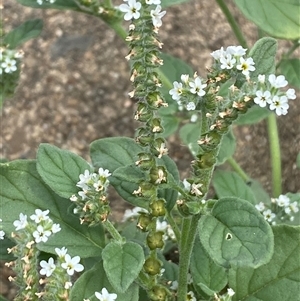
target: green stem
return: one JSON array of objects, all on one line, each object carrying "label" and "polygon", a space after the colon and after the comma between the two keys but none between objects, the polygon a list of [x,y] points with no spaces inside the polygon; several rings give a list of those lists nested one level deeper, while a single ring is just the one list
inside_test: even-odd
[{"label": "green stem", "polygon": [[242,32],[241,31],[239,26],[228,8],[226,4],[223,0],[216,0],[217,3],[223,12],[230,26],[241,46],[245,48],[248,48],[247,43]]},{"label": "green stem", "polygon": [[105,228],[110,234],[113,238],[115,240],[122,243],[124,242],[124,239],[117,230],[111,222],[108,219],[102,223]]},{"label": "green stem", "polygon": [[177,301],[186,301],[187,291],[187,278],[189,270],[190,260],[191,255],[197,230],[198,221],[201,215],[195,215],[191,218],[187,218],[183,219],[181,237],[179,248],[180,259],[179,264],[179,275],[178,288]]},{"label": "green stem", "polygon": [[113,29],[117,34],[120,38],[121,37],[124,41],[126,37],[127,37],[128,33],[121,25],[120,23],[108,24],[107,22],[107,25]]},{"label": "green stem", "polygon": [[249,177],[244,171],[241,167],[235,160],[233,157],[229,157],[227,160],[227,161],[231,166],[240,176],[245,182],[247,182],[251,179]]},{"label": "green stem", "polygon": [[269,140],[270,154],[272,170],[272,195],[273,197],[277,197],[281,194],[282,190],[282,186],[281,185],[282,181],[281,172],[281,158],[280,147],[278,130],[276,117],[277,116],[273,113],[268,116],[267,123]]}]

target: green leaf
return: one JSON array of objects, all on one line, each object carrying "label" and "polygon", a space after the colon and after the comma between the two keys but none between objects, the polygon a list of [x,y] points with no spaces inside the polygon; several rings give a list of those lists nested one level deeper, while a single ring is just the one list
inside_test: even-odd
[{"label": "green leaf", "polygon": [[222,139],[220,149],[217,158],[217,165],[221,165],[222,164],[230,157],[234,154],[236,146],[236,141],[235,137],[232,132],[232,131],[231,127],[228,132],[224,135]]},{"label": "green leaf", "polygon": [[55,146],[48,144],[40,144],[37,154],[37,169],[44,182],[54,191],[61,197],[69,199],[71,196],[79,191],[78,187],[76,187],[76,184],[79,180],[79,175],[84,173],[85,170],[93,171],[93,169],[84,159],[77,155],[69,151],[63,150]]},{"label": "green leaf", "polygon": [[252,21],[264,31],[272,36],[283,39],[288,39],[295,40],[300,38],[300,30],[299,32],[300,24],[299,12],[300,7],[299,0],[250,0],[252,1],[244,0],[235,0],[236,4],[246,17]]},{"label": "green leaf", "polygon": [[110,242],[104,249],[102,253],[103,262],[104,269],[109,280],[113,287],[118,291],[125,292],[128,288],[138,276],[143,266],[144,262],[144,253],[142,247],[136,243],[130,242],[123,244],[115,242]]},{"label": "green leaf", "polygon": [[106,276],[105,271],[103,267],[103,262],[102,260],[96,264],[93,268],[86,272],[77,280],[72,288],[70,296],[71,301],[81,301],[87,299],[94,301],[99,300],[95,296],[95,292],[101,292],[102,288],[106,288],[109,293],[116,293],[119,300],[126,301],[138,301],[139,291],[138,285],[133,284],[127,289],[125,293],[120,292],[115,290],[110,283]]},{"label": "green leaf", "polygon": [[97,140],[92,142],[90,146],[90,154],[92,161],[94,167],[99,168],[109,169],[110,172],[114,172],[117,168],[122,167],[133,164],[137,159],[137,154],[143,151],[142,147],[137,144],[134,140],[126,137],[114,137],[110,138],[105,138]]},{"label": "green leaf", "polygon": [[17,2],[25,6],[27,6],[35,8],[47,9],[47,8],[64,10],[65,9],[71,10],[80,11],[79,7],[78,6],[74,0],[57,0],[53,3],[44,0],[42,4],[38,4],[36,0],[17,0]]},{"label": "green leaf", "polygon": [[162,0],[161,2],[161,6],[164,8],[170,6],[183,3],[190,1],[188,0]]},{"label": "green leaf", "polygon": [[200,240],[204,248],[212,259],[218,264],[227,268],[238,265],[245,266],[257,267],[268,262],[271,258],[273,253],[274,241],[272,230],[270,226],[265,220],[258,210],[247,201],[236,198],[231,198],[227,197],[219,200],[214,206],[210,215],[202,216],[199,222],[199,228]]},{"label": "green leaf", "polygon": [[184,144],[188,146],[191,152],[194,156],[198,153],[199,147],[197,143],[197,142],[199,139],[201,132],[201,126],[199,122],[195,122],[197,123],[190,123],[185,125],[180,128],[179,134],[180,138]]},{"label": "green leaf", "polygon": [[300,262],[299,258],[300,250],[300,227],[294,227],[283,225],[273,227],[274,235],[274,254],[271,260],[266,264],[256,269],[249,267],[239,267],[229,270],[229,285],[235,292],[233,299],[235,301],[239,300],[246,301],[263,301],[267,300],[278,301],[299,301],[300,291]]},{"label": "green leaf", "polygon": [[0,181],[1,185],[0,196],[0,218],[4,221],[2,222],[4,233],[10,233],[15,230],[13,222],[18,219],[20,212],[28,216],[32,215],[35,209],[50,210],[49,216],[55,223],[59,223],[62,230],[54,235],[45,243],[37,245],[40,250],[50,253],[55,253],[54,249],[58,247],[60,248],[64,246],[68,249],[68,254],[81,256],[82,258],[96,256],[100,255],[105,242],[103,228],[99,226],[95,227],[90,227],[80,224],[79,218],[69,213],[70,201],[62,198],[57,195],[43,182],[36,169],[36,162],[32,160],[18,160],[3,164],[0,164]]},{"label": "green leaf", "polygon": [[[199,292],[201,295],[201,291],[205,290],[204,292],[208,295],[212,296],[215,293],[217,293],[223,289],[226,285],[228,280],[226,270],[223,266],[218,265],[212,260],[204,249],[199,240],[200,239],[196,239],[195,242],[192,253],[190,267],[194,285],[196,285],[196,289],[201,288]],[[203,286],[203,285],[211,291],[213,291],[211,295]]]},{"label": "green leaf", "polygon": [[286,78],[289,84],[297,88],[298,89],[300,89],[300,71],[299,73],[300,67],[300,59],[299,59],[293,58],[295,59],[286,59],[281,61],[280,64],[280,68],[281,72]]},{"label": "green leaf", "polygon": [[253,204],[258,203],[251,189],[243,180],[237,173],[222,170],[218,170],[214,173],[213,180],[213,186],[219,198],[227,197],[230,196],[234,196],[248,201]]},{"label": "green leaf", "polygon": [[5,236],[3,240],[0,241],[0,260],[11,261],[15,259],[15,258],[11,252],[9,255],[7,249],[10,248],[11,248],[16,244],[11,240],[9,239]]},{"label": "green leaf", "polygon": [[4,44],[8,44],[10,49],[14,49],[28,40],[36,37],[39,36],[42,30],[43,26],[43,21],[40,19],[32,19],[34,20],[29,20],[25,22],[21,25],[16,28],[5,35],[3,40]]},{"label": "green leaf", "polygon": [[257,105],[253,105],[250,109],[249,108],[245,114],[240,114],[238,118],[234,123],[234,124],[239,125],[248,125],[257,123],[261,121],[267,117],[271,114],[271,111],[270,110],[266,108],[262,108]]},{"label": "green leaf", "polygon": [[161,134],[159,135],[162,137],[167,137],[174,133],[178,128],[179,124],[180,123],[178,118],[176,116],[172,115],[161,115],[162,125],[164,129],[164,132]]},{"label": "green leaf", "polygon": [[0,301],[9,301],[1,295],[0,296]]},{"label": "green leaf", "polygon": [[275,73],[275,59],[277,48],[277,41],[274,39],[270,37],[264,37],[257,41],[251,49],[248,56],[252,57],[255,63],[255,69],[252,73],[251,71],[250,77],[253,81],[257,81],[257,78],[259,74],[263,74],[267,75]]},{"label": "green leaf", "polygon": [[[132,164],[138,159],[138,154],[144,150],[132,139],[124,137],[114,137],[112,138],[106,138],[95,141],[91,144],[90,150],[92,161],[94,166],[108,169],[112,172],[112,176],[110,178],[110,182],[122,198],[135,206],[146,208],[149,208],[145,198],[134,196],[133,191],[138,189],[138,185],[145,177],[143,172]],[[179,179],[179,173],[175,163],[167,156],[163,156],[162,158],[157,160],[159,165],[164,165],[169,173],[168,178],[171,182],[171,184],[178,183]],[[160,197],[164,197],[167,201],[167,207],[170,211],[176,202],[177,192],[169,190],[170,186],[166,185],[164,190],[160,192]]]},{"label": "green leaf", "polygon": [[250,179],[247,183],[247,185],[251,190],[254,195],[256,202],[256,204],[262,202],[266,204],[271,204],[271,199],[269,195],[264,189],[261,184],[261,183],[256,180],[252,179]]}]

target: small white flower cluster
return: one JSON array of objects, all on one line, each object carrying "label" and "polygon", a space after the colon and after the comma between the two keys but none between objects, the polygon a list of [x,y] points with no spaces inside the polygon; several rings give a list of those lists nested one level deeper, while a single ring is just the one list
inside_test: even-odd
[{"label": "small white flower cluster", "polygon": [[[99,168],[98,173],[90,173],[90,171],[85,169],[84,174],[80,174],[79,177],[80,181],[77,182],[76,186],[82,189],[82,191],[79,191],[78,194],[82,200],[87,200],[93,198],[94,195],[100,193],[98,192],[105,193],[108,187],[109,183],[108,177],[112,174],[107,169]],[[70,199],[72,202],[76,202],[78,199],[76,195],[72,195]]]},{"label": "small white flower cluster", "polygon": [[233,296],[235,295],[235,291],[231,288],[228,288],[226,293],[220,296],[219,297],[216,293],[215,296],[214,294],[215,300],[222,301],[231,301]]},{"label": "small white flower cluster", "polygon": [[224,69],[231,70],[231,69],[241,71],[241,73],[245,75],[247,79],[248,78],[249,78],[250,71],[251,72],[255,70],[254,64],[255,66],[255,64],[252,58],[250,57],[245,59],[244,56],[246,53],[246,49],[241,46],[228,46],[225,51],[223,47],[220,47],[222,48],[211,53],[212,57],[216,60],[217,66],[224,70]]},{"label": "small white flower cluster", "polygon": [[296,213],[299,212],[299,206],[297,201],[291,202],[290,198],[285,195],[281,195],[277,198],[272,199],[272,205],[275,205],[275,209],[273,212],[267,205],[262,202],[258,203],[260,204],[255,205],[256,209],[262,213],[266,221],[267,221],[273,225],[277,224],[276,223],[275,219],[282,222],[289,220],[289,221],[293,221]]},{"label": "small white flower cluster", "polygon": [[103,301],[115,301],[117,298],[117,294],[113,293],[109,293],[106,288],[103,288],[100,294],[100,292],[95,292],[95,295],[98,300]]},{"label": "small white flower cluster", "polygon": [[24,229],[31,233],[36,243],[45,242],[48,240],[51,235],[56,233],[60,231],[61,229],[60,225],[53,222],[48,215],[49,214],[49,210],[42,211],[41,209],[36,209],[34,214],[30,216],[31,221],[27,222],[27,215],[20,213],[19,216],[19,220],[15,220],[13,223],[17,231]]},{"label": "small white flower cluster", "polygon": [[[190,79],[189,75],[187,74],[182,74],[181,77],[181,82],[176,82],[178,81],[173,82],[173,89],[170,90],[169,93],[172,97],[172,99],[176,101],[179,107],[183,107],[183,106],[189,111],[195,110],[200,97],[204,96],[206,93],[204,89],[207,85],[207,84],[203,82],[201,78],[195,74],[194,79]],[[191,98],[191,93],[194,97],[194,99]]]},{"label": "small white flower cluster", "polygon": [[[0,230],[0,240],[3,240],[5,236],[5,232],[2,230]],[[0,224],[2,221],[2,219],[0,219]]]},{"label": "small white flower cluster", "polygon": [[288,101],[290,99],[295,99],[296,97],[294,89],[289,89],[285,92],[279,89],[286,87],[288,83],[283,75],[276,76],[273,74],[268,75],[268,80],[266,80],[265,75],[259,75],[256,90],[254,101],[257,104],[261,107],[266,107],[268,103],[270,110],[275,110],[275,112],[278,116],[287,114],[289,106]]},{"label": "small white flower cluster", "polygon": [[[139,19],[140,17],[140,11],[142,7],[142,5],[139,1],[133,0],[125,0],[123,1],[128,3],[126,4],[122,4],[119,6],[119,10],[125,13],[124,18],[127,21],[134,19]],[[166,13],[166,11],[161,11],[162,8],[160,4],[161,4],[161,0],[146,0],[146,4],[151,5],[157,5],[155,9],[151,10],[150,14],[152,19],[153,26],[156,28],[160,27],[162,24],[162,18]]]},{"label": "small white flower cluster", "polygon": [[[52,4],[57,0],[45,0],[45,2],[50,2],[48,3]],[[37,0],[37,2],[40,6],[41,5],[43,4],[43,0]]]},{"label": "small white flower cluster", "polygon": [[23,57],[23,52],[21,51],[12,50],[1,47],[0,48],[0,75],[2,75],[4,73],[9,74],[15,72],[17,69],[17,64],[19,59]]},{"label": "small white flower cluster", "polygon": [[[74,272],[79,272],[83,271],[84,267],[83,265],[79,263],[80,261],[80,257],[76,256],[72,258],[68,253],[67,255],[67,249],[64,247],[60,249],[55,247],[55,251],[58,256],[58,267],[59,266],[66,271],[69,276],[73,276]],[[57,267],[57,266],[54,262],[54,260],[51,256],[48,260],[49,261],[42,260],[40,263],[41,268],[40,273],[41,275],[45,275],[46,277],[50,277]],[[68,287],[71,287],[72,284],[69,284]]]},{"label": "small white flower cluster", "polygon": [[140,207],[135,207],[132,209],[126,209],[123,217],[122,222],[124,222],[131,219],[138,217],[140,214],[141,213],[147,213],[149,212],[145,209]]}]

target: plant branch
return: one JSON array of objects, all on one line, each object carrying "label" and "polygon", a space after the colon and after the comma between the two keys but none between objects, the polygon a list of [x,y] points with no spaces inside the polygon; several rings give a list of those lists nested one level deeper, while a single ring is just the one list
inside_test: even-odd
[{"label": "plant branch", "polygon": [[231,166],[240,176],[245,182],[247,182],[251,179],[249,177],[244,171],[241,167],[236,161],[233,157],[229,157],[227,160],[227,161]]},{"label": "plant branch", "polygon": [[280,149],[279,136],[277,124],[276,115],[273,113],[268,116],[267,123],[269,142],[272,171],[272,195],[273,197],[277,197],[281,194],[282,190],[282,186],[281,163],[281,154]]},{"label": "plant branch", "polygon": [[177,301],[186,301],[187,291],[187,278],[189,270],[190,260],[191,255],[197,230],[198,221],[201,215],[195,215],[191,218],[184,218],[182,226],[181,239],[179,247],[180,260],[179,261],[179,273],[178,290]]},{"label": "plant branch", "polygon": [[247,43],[242,32],[241,32],[240,28],[235,19],[228,8],[224,0],[216,0],[217,3],[224,14],[228,22],[238,41],[242,47],[247,48],[248,48]]}]

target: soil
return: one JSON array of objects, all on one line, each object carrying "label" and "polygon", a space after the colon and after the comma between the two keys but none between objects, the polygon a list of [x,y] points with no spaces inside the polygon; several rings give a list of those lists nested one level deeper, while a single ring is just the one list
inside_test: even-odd
[{"label": "soil", "polygon": [[[89,160],[89,144],[94,140],[105,137],[122,136],[133,137],[137,124],[133,119],[135,104],[128,96],[131,86],[129,78],[129,67],[125,57],[128,51],[124,42],[99,19],[83,14],[68,11],[42,10],[23,7],[13,0],[5,0],[3,13],[6,32],[27,20],[35,18],[43,18],[44,28],[41,36],[28,42],[21,48],[25,51],[23,71],[20,84],[14,97],[4,104],[0,124],[0,156],[9,160],[35,158],[37,149],[40,143],[49,143],[74,152]],[[186,3],[169,7],[160,32],[160,37],[164,44],[163,51],[180,58],[190,64],[199,75],[205,77],[205,68],[212,63],[210,52],[223,46],[239,45],[216,2],[208,0],[199,1],[192,0]],[[266,121],[258,124],[233,128],[238,142],[235,158],[250,177],[259,180],[267,191],[271,193],[271,176]],[[278,124],[281,143],[283,178],[283,192],[296,192],[300,190],[299,183],[300,173],[295,164],[297,154],[300,150],[300,112],[295,100],[290,102],[289,114],[278,118]],[[188,174],[191,157],[186,147],[181,145],[177,135],[171,135],[169,144],[170,155],[177,163],[183,178]],[[258,36],[256,27],[245,19],[231,1],[227,1],[250,45],[253,45]],[[6,280],[11,271],[1,265],[0,293],[12,300],[15,291]],[[127,205],[114,194],[111,196],[114,213],[114,219],[119,220]],[[279,53],[283,53],[291,45],[286,41],[279,41]],[[117,6],[121,1],[115,1]]]}]

